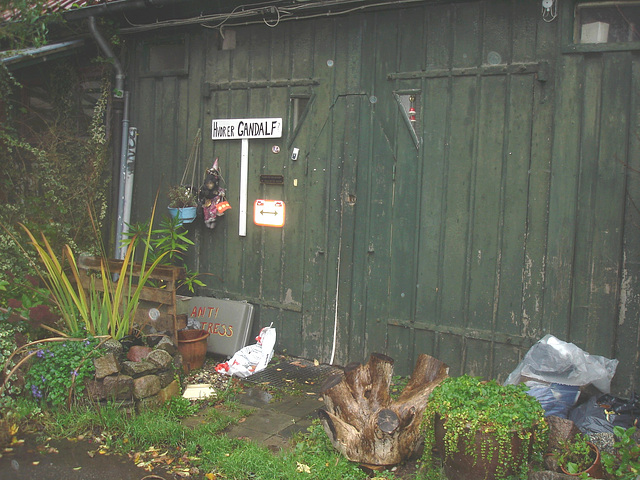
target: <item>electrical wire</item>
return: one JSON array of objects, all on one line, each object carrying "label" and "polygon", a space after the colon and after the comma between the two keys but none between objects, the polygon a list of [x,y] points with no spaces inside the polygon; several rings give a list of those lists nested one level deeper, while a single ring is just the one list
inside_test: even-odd
[{"label": "electrical wire", "polygon": [[[421,3],[425,0],[389,0],[363,4],[342,10],[330,10],[318,13],[305,14],[304,12],[311,9],[334,7],[342,7],[349,3],[361,3],[361,0],[328,0],[320,2],[308,3],[296,5],[290,5],[285,8],[277,7],[273,2],[256,5],[252,5],[250,9],[245,5],[238,6],[228,13],[220,14],[200,15],[196,17],[158,21],[146,24],[136,24],[127,19],[126,20],[130,27],[121,29],[121,33],[125,34],[161,28],[177,27],[193,24],[199,24],[206,28],[217,29],[223,26],[231,27],[258,24],[265,24],[274,27],[281,22],[293,20],[303,20],[322,17],[332,17],[375,8],[405,4]],[[268,24],[264,16],[266,7],[277,10],[279,16],[276,24]],[[235,22],[232,21],[259,15],[263,15],[261,19]],[[214,25],[204,25],[209,22],[218,22]]]}]

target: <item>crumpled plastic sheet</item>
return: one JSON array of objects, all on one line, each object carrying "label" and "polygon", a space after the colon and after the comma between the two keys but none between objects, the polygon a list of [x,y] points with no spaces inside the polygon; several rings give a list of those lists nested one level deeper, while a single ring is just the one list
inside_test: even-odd
[{"label": "crumpled plastic sheet", "polygon": [[228,362],[218,364],[215,369],[219,373],[245,378],[260,371],[264,370],[273,357],[276,340],[276,329],[271,326],[262,328],[259,334],[256,338],[257,343],[244,347],[236,352]]},{"label": "crumpled plastic sheet", "polygon": [[618,359],[609,359],[602,356],[592,355],[584,351],[574,344],[562,341],[552,335],[547,335],[533,345],[518,366],[508,377],[504,384],[517,384],[523,381],[535,380],[551,384],[555,383],[576,386],[585,386],[591,384],[603,393],[609,393],[611,381],[615,373],[618,363]]}]

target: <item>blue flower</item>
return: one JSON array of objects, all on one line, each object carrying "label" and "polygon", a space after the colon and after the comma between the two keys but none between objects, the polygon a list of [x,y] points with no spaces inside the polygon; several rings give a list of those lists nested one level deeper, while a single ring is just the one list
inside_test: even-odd
[{"label": "blue flower", "polygon": [[42,396],[42,392],[36,385],[32,385],[31,388],[32,396],[37,399],[41,399],[43,395]]}]

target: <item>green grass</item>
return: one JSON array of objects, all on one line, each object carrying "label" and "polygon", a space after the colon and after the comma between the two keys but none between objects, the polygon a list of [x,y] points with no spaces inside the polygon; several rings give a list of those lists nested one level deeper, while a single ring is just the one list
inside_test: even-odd
[{"label": "green grass", "polygon": [[[291,449],[276,454],[253,442],[230,438],[222,433],[223,429],[250,411],[236,408],[230,400],[216,408],[206,403],[198,414],[203,417],[203,422],[192,428],[184,426],[179,416],[192,414],[188,406],[178,400],[168,406],[134,414],[117,404],[76,407],[70,411],[62,410],[41,412],[33,404],[46,435],[58,438],[71,438],[90,433],[101,437],[110,451],[118,453],[143,452],[151,448],[166,450],[177,456],[190,457],[190,464],[198,468],[203,479],[205,473],[215,473],[218,478],[232,480],[258,479],[271,480],[310,480],[363,480],[369,477],[355,464],[348,461],[334,449],[319,422],[315,422],[307,432],[297,436]],[[394,478],[381,475],[377,478]]]}]

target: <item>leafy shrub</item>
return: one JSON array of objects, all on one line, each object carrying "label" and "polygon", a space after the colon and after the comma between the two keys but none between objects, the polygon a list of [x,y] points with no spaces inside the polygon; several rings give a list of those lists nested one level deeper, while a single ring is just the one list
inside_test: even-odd
[{"label": "leafy shrub", "polygon": [[98,339],[90,338],[82,340],[68,339],[64,341],[46,343],[37,350],[35,362],[28,371],[26,387],[34,398],[55,406],[65,405],[73,391],[77,397],[81,397],[85,389],[84,381],[94,376],[95,368],[92,359],[100,355],[98,347]]}]

